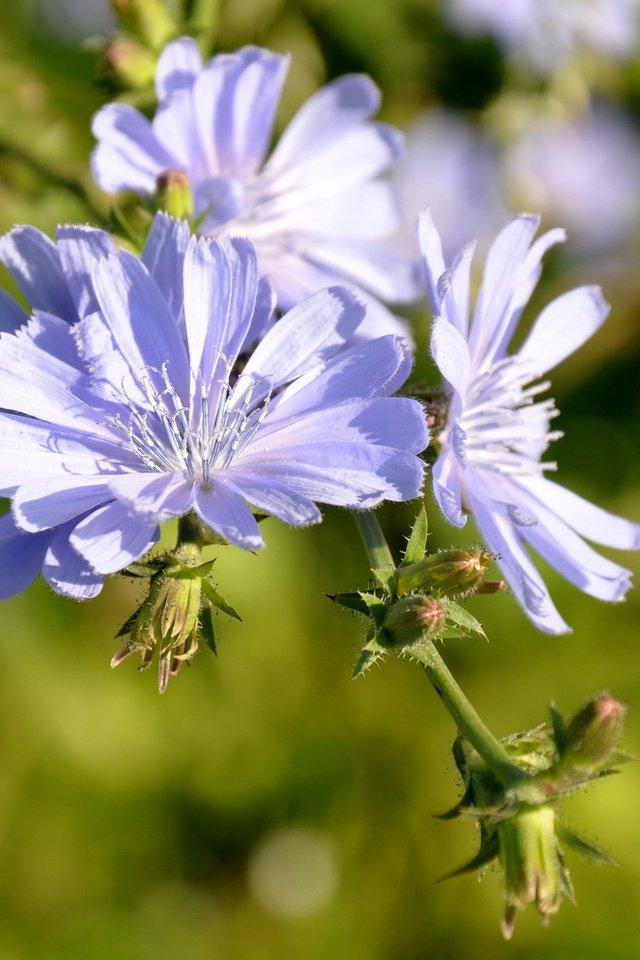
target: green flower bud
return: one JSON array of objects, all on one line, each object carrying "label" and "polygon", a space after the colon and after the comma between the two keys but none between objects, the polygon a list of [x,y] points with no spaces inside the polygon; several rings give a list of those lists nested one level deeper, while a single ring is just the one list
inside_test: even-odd
[{"label": "green flower bud", "polygon": [[561,897],[565,889],[565,868],[562,862],[555,831],[555,811],[549,805],[530,808],[522,807],[514,816],[497,824],[499,848],[499,858],[503,868],[506,907],[501,927],[504,939],[510,939],[514,929],[516,912],[533,902],[544,919],[559,910]]},{"label": "green flower bud", "polygon": [[412,595],[401,599],[394,603],[387,612],[381,632],[384,639],[390,646],[406,647],[425,639],[429,639],[435,636],[442,625],[445,617],[446,609],[442,602],[433,597],[420,595]]},{"label": "green flower bud", "polygon": [[493,554],[481,547],[466,549],[451,549],[428,555],[416,563],[398,568],[396,572],[396,592],[398,596],[404,596],[415,590],[446,596],[452,596],[477,592],[482,585],[488,568],[495,558]]},{"label": "green flower bud", "polygon": [[120,36],[113,39],[107,46],[103,54],[103,60],[105,68],[114,75],[121,85],[135,89],[145,88],[153,83],[156,66],[156,57],[146,48],[130,38]]},{"label": "green flower bud", "polygon": [[571,720],[566,729],[562,753],[562,766],[577,770],[591,771],[601,766],[617,748],[623,732],[626,709],[620,702],[605,693],[588,702]]},{"label": "green flower bud", "polygon": [[199,619],[202,603],[202,577],[180,576],[183,571],[182,565],[167,563],[151,578],[149,594],[139,609],[121,631],[129,634],[129,639],[123,648],[114,655],[111,662],[112,667],[117,666],[130,655],[137,652],[140,656],[140,669],[145,670],[151,665],[156,649],[158,653],[159,676],[158,685],[161,693],[165,691],[170,677],[177,675],[184,663],[190,661],[198,651]]},{"label": "green flower bud", "polygon": [[113,10],[123,27],[139,37],[154,50],[159,50],[173,37],[177,35],[177,26],[168,13],[166,4],[161,0],[110,0]]},{"label": "green flower bud", "polygon": [[157,180],[157,193],[156,197],[158,206],[177,219],[190,219],[193,215],[193,196],[190,181],[184,172],[170,170],[160,175]]}]

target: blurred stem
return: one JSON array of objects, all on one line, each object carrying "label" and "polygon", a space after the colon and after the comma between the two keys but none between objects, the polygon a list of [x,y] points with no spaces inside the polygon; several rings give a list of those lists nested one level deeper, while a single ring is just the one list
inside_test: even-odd
[{"label": "blurred stem", "polygon": [[[523,771],[515,765],[502,745],[486,726],[455,680],[432,641],[425,639],[411,649],[411,657],[421,663],[428,678],[455,722],[461,735],[473,746],[502,784],[508,786],[525,777]],[[395,567],[394,560],[379,522],[373,511],[353,513],[372,568]]]},{"label": "blurred stem", "polygon": [[187,27],[197,38],[201,53],[205,60],[213,53],[214,41],[219,15],[220,0],[193,0],[192,10]]}]

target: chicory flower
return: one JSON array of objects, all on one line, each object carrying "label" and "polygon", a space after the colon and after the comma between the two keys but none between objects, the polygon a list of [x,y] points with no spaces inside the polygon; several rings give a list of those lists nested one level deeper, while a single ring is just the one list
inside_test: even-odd
[{"label": "chicory flower", "polygon": [[565,238],[562,230],[550,231],[531,244],[539,224],[539,216],[519,215],[498,235],[489,252],[475,308],[470,317],[470,271],[474,245],[466,246],[447,269],[443,258],[440,237],[428,212],[420,218],[419,233],[435,320],[432,336],[432,355],[449,388],[447,424],[435,440],[441,451],[433,468],[433,489],[439,505],[449,522],[462,528],[471,512],[487,545],[495,554],[506,579],[525,612],[540,629],[553,634],[568,631],[526,549],[530,545],[553,567],[584,592],[607,601],[621,601],[629,586],[629,571],[594,551],[582,537],[603,545],[627,549],[640,549],[640,525],[602,510],[544,476],[556,465],[541,460],[550,442],[561,435],[549,427],[557,413],[553,401],[536,399],[550,384],[539,379],[587,340],[603,323],[609,310],[598,287],[583,286],[558,297],[542,311],[520,349],[511,355],[507,351],[521,314],[539,278],[544,251]]},{"label": "chicory flower", "polygon": [[[0,434],[4,456],[0,468],[0,494],[11,498],[11,512],[0,524],[0,596],[23,590],[40,570],[57,592],[84,598],[99,592],[103,576],[123,570],[157,541],[159,523],[192,511],[224,540],[252,551],[264,546],[254,511],[273,515],[296,527],[320,521],[319,501],[363,510],[385,499],[407,500],[419,495],[424,467],[417,456],[428,441],[421,405],[409,399],[389,397],[408,377],[411,362],[405,341],[393,336],[357,343],[353,340],[366,309],[350,290],[338,286],[319,291],[273,322],[274,297],[269,282],[259,277],[255,251],[249,241],[189,237],[188,225],[158,214],[140,260],[125,250],[116,251],[106,233],[87,227],[61,228],[52,262],[65,264],[64,277],[52,270],[50,291],[37,291],[41,306],[24,326],[0,337]],[[28,249],[40,249],[33,233],[27,246],[20,228],[0,243],[0,254],[19,280],[38,272],[29,268]],[[63,318],[49,312],[58,297],[67,314]]]},{"label": "chicory flower", "polygon": [[[380,243],[399,227],[400,217],[394,186],[378,178],[397,158],[401,148],[401,135],[394,127],[368,120],[379,109],[380,91],[366,75],[347,75],[319,90],[302,106],[268,157],[276,112],[290,57],[249,45],[232,54],[220,54],[203,66],[195,40],[182,38],[168,44],[159,58],[155,80],[159,106],[151,122],[130,104],[108,103],[94,116],[93,131],[98,141],[91,160],[94,179],[108,194],[128,190],[152,197],[157,194],[159,181],[169,172],[186,173],[193,191],[197,230],[212,237],[240,235],[253,241],[262,273],[272,277],[281,308],[287,309],[308,295],[335,282],[353,283],[382,302],[404,302],[415,299],[419,290],[416,265],[410,258]],[[364,325],[371,332],[401,332],[398,320],[376,303]]]}]

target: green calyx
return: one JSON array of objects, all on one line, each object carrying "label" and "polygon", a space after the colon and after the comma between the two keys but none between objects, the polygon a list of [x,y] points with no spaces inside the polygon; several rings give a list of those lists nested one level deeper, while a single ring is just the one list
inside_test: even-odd
[{"label": "green calyx", "polygon": [[[130,565],[126,572],[129,576],[148,579],[149,587],[146,598],[118,632],[118,637],[126,637],[125,645],[112,657],[111,666],[116,667],[134,653],[140,655],[140,670],[148,669],[156,656],[158,664],[158,686],[161,693],[165,691],[171,677],[177,676],[183,666],[194,658],[203,642],[215,653],[216,647],[213,614],[216,609],[235,619],[240,619],[237,613],[217,591],[211,577],[214,560],[201,562],[201,549],[196,539],[182,538],[175,551],[159,558]],[[192,532],[197,532],[195,525]]]},{"label": "green calyx", "polygon": [[533,903],[544,920],[557,911],[563,898],[575,903],[570,875],[564,859],[562,845],[570,847],[583,856],[601,864],[616,865],[612,857],[558,822],[558,806],[562,797],[614,771],[614,767],[630,758],[617,751],[624,715],[624,706],[605,694],[594,698],[567,723],[553,706],[551,722],[503,739],[501,743],[523,776],[510,784],[501,783],[471,745],[459,736],[452,751],[465,786],[463,798],[443,819],[464,816],[474,818],[480,826],[480,849],[468,863],[448,874],[447,878],[482,868],[493,861],[499,862],[503,875],[505,908],[501,926],[503,936],[508,940],[513,932],[517,912]]},{"label": "green calyx", "polygon": [[388,652],[412,655],[417,653],[426,642],[476,635],[486,639],[484,631],[478,620],[458,603],[459,599],[504,588],[503,582],[485,581],[485,574],[494,556],[483,548],[456,549],[427,553],[428,524],[423,504],[414,522],[400,566],[395,567],[382,556],[384,565],[371,568],[376,583],[371,589],[330,595],[329,599],[363,617],[368,623],[364,646],[354,671],[355,676],[364,672]]}]

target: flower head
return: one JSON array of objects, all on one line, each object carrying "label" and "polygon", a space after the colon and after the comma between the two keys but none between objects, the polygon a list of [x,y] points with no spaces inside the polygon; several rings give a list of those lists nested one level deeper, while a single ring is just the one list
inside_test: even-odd
[{"label": "flower head", "polygon": [[[108,104],[95,115],[92,129],[99,142],[93,153],[92,168],[97,183],[109,194],[129,189],[148,197],[157,194],[158,179],[171,170],[187,174],[194,192],[195,215],[201,232],[213,237],[241,235],[254,242],[261,272],[272,277],[281,307],[286,309],[316,290],[341,280],[358,285],[381,300],[396,302],[414,299],[418,289],[413,261],[384,247],[379,241],[393,233],[400,221],[393,186],[375,178],[399,156],[400,134],[388,125],[368,121],[379,105],[379,92],[368,76],[344,76],[319,91],[301,108],[267,159],[274,119],[290,58],[256,47],[245,47],[233,54],[218,55],[203,67],[195,41],[184,37],[167,45],[159,58],[156,75],[159,108],[151,122],[129,104]],[[397,322],[379,305],[364,326],[398,333]]]},{"label": "flower head", "polygon": [[543,581],[529,557],[526,546],[531,546],[552,566],[583,591],[606,601],[622,600],[629,586],[629,572],[591,549],[582,536],[603,545],[629,549],[640,548],[640,526],[594,506],[545,476],[555,465],[541,459],[551,441],[560,435],[550,426],[557,413],[552,400],[538,398],[550,385],[539,379],[592,335],[605,320],[609,309],[598,288],[585,286],[560,296],[543,310],[517,353],[506,353],[520,316],[538,280],[542,254],[565,236],[561,230],[552,230],[531,245],[540,218],[528,215],[518,216],[498,235],[488,254],[482,284],[472,318],[469,311],[472,245],[465,247],[449,269],[445,268],[439,236],[428,213],[422,215],[419,231],[435,318],[432,339],[433,356],[450,389],[449,415],[444,430],[436,439],[442,449],[433,469],[434,493],[448,521],[462,527],[471,512],[489,548],[496,553],[507,582],[532,621],[545,632],[560,633],[569,629],[556,610]]},{"label": "flower head", "polygon": [[560,3],[555,0],[512,0],[508,4],[497,0],[455,0],[447,6],[446,14],[462,32],[476,34],[485,30],[493,34],[498,42],[519,66],[525,61],[540,73],[548,73],[569,56],[581,51],[592,51],[606,57],[624,59],[632,55],[636,47],[639,26],[637,0],[564,0]]},{"label": "flower head", "polygon": [[[322,519],[315,501],[365,509],[385,499],[411,499],[420,493],[423,469],[417,455],[428,442],[420,405],[408,399],[389,397],[407,378],[411,363],[404,340],[391,336],[354,345],[353,338],[366,310],[350,290],[336,286],[316,293],[274,323],[270,282],[259,278],[255,253],[250,241],[189,238],[187,224],[158,214],[141,258],[114,249],[105,233],[89,228],[61,228],[55,252],[68,269],[63,287],[52,273],[54,288],[39,301],[49,306],[64,290],[78,318],[73,324],[41,308],[26,325],[0,339],[0,430],[5,455],[0,472],[1,495],[12,497],[12,512],[0,521],[1,594],[22,590],[41,569],[55,589],[79,597],[98,592],[103,575],[122,570],[156,542],[158,523],[192,511],[223,539],[252,551],[264,545],[253,509],[300,527]],[[3,239],[0,254],[26,277],[30,271],[23,229]]]}]

